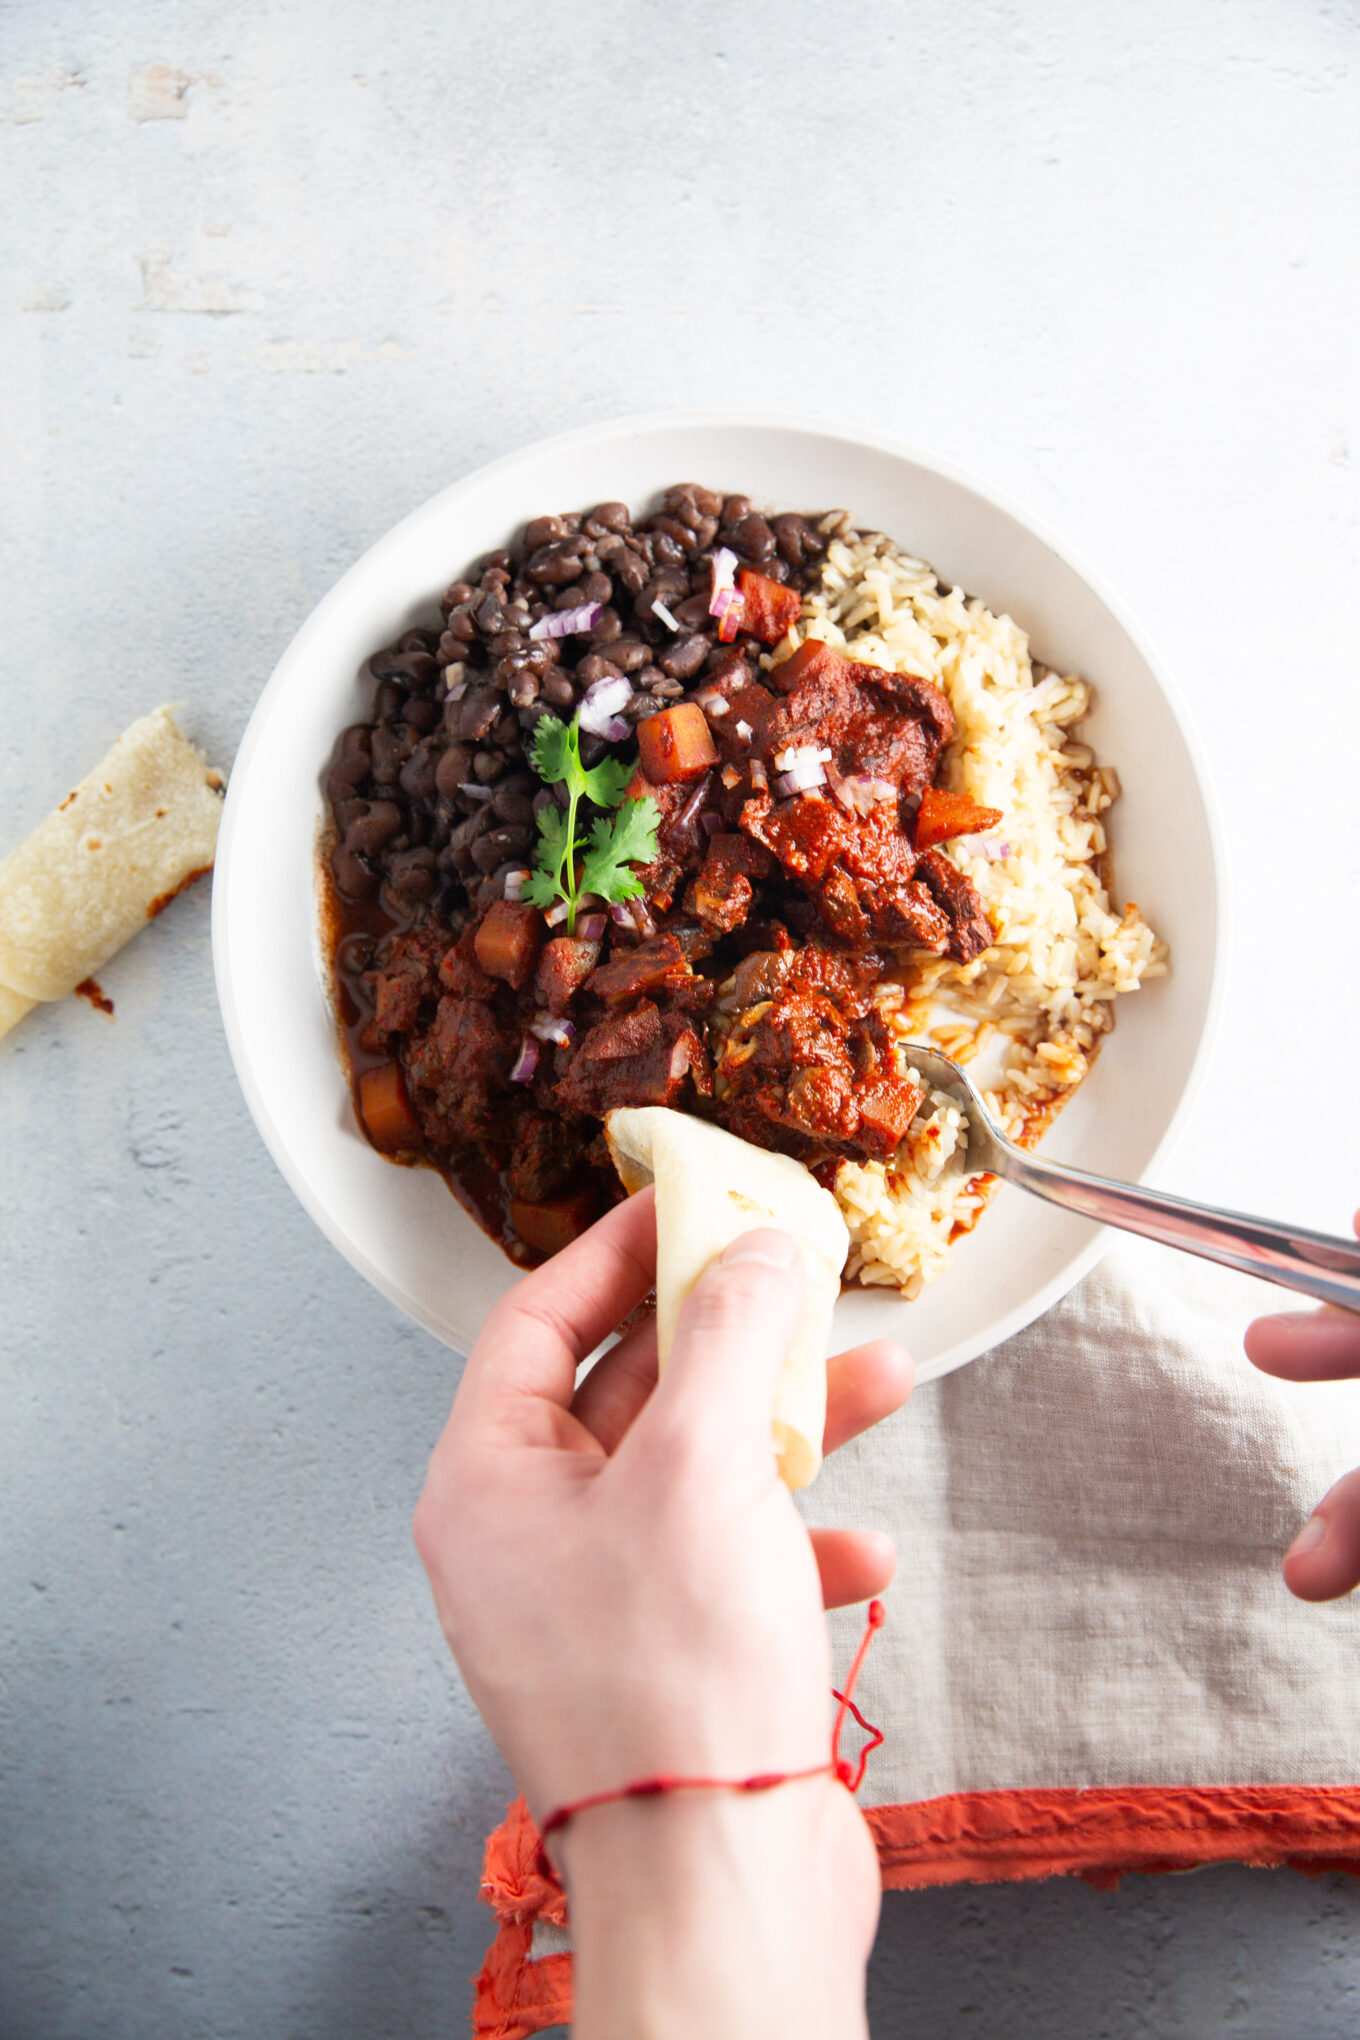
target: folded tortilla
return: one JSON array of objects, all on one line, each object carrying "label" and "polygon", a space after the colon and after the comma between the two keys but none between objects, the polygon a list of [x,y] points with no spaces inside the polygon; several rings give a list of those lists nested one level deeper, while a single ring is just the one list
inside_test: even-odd
[{"label": "folded tortilla", "polygon": [[64,998],[93,974],[180,890],[212,866],[222,805],[221,778],[181,733],[167,708],[159,708],[132,725],[88,776],[31,835],[0,862],[0,1035],[40,1002]]},{"label": "folded tortilla", "polygon": [[849,1246],[848,1232],[835,1200],[797,1161],[756,1147],[695,1117],[662,1107],[618,1108],[606,1116],[606,1136],[619,1176],[630,1194],[655,1181],[657,1212],[657,1330],[660,1367],[669,1359],[681,1305],[706,1268],[738,1235],[769,1225],[793,1235],[803,1252],[806,1286],[802,1317],[776,1387],[773,1412],[773,1442],[779,1474],[792,1490],[808,1485],[820,1467],[826,1405],[826,1358],[832,1315]]}]

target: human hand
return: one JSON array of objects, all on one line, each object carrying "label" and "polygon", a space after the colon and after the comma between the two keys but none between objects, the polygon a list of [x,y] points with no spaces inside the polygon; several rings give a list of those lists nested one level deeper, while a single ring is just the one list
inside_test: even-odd
[{"label": "human hand", "polygon": [[[1256,1319],[1248,1328],[1244,1340],[1247,1356],[1261,1371],[1292,1382],[1360,1378],[1360,1315],[1327,1305],[1313,1311],[1291,1312]],[[1284,1557],[1283,1574],[1287,1588],[1302,1600],[1323,1601],[1340,1597],[1360,1584],[1360,1468],[1343,1476],[1324,1496]],[[1359,1212],[1353,1224],[1360,1235]]]},{"label": "human hand", "polygon": [[[823,1607],[862,1599],[884,1588],[895,1563],[891,1541],[876,1532],[808,1531],[775,1473],[770,1426],[774,1381],[797,1324],[803,1284],[796,1246],[782,1233],[746,1234],[702,1278],[683,1310],[666,1376],[657,1384],[654,1327],[631,1331],[576,1388],[577,1364],[649,1292],[655,1275],[655,1219],[650,1191],[629,1199],[500,1302],[472,1352],[416,1514],[416,1536],[446,1633],[472,1695],[541,1822],[553,1807],[660,1772],[725,1778],[806,1769],[828,1762],[831,1664]],[[878,1882],[871,1839],[849,1793],[826,1775],[760,1795],[684,1794],[593,1809],[554,1838],[570,1887],[580,1990],[591,1981],[581,1923],[599,1915],[608,1878],[597,1851],[655,1878],[675,1845],[673,1894],[757,1879],[779,1888],[788,1934],[814,1948],[840,1937],[862,1972],[876,1919]],[[901,1348],[880,1341],[829,1362],[826,1448],[830,1451],[897,1407],[910,1391],[911,1363]],[[789,1971],[792,1989],[807,1951],[796,1950]],[[728,1917],[751,1892],[728,1890]],[[632,1888],[612,1886],[611,1908]]]}]

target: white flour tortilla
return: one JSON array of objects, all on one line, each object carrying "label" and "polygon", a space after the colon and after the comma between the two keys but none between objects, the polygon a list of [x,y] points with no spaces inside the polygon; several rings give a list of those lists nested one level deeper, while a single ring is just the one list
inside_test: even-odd
[{"label": "white flour tortilla", "polygon": [[37,1002],[63,998],[98,970],[181,886],[212,865],[222,805],[220,777],[180,732],[167,708],[160,708],[136,722],[52,815],[0,863],[0,1035],[14,1025]]},{"label": "white flour tortilla", "polygon": [[818,1472],[825,1419],[827,1342],[850,1237],[835,1200],[797,1161],[756,1147],[697,1118],[662,1107],[615,1109],[606,1118],[606,1136],[619,1175],[630,1194],[655,1181],[657,1213],[657,1329],[660,1366],[669,1358],[681,1305],[707,1266],[738,1236],[757,1227],[773,1226],[792,1234],[802,1249],[807,1283],[802,1318],[775,1390],[772,1437],[779,1473],[791,1490],[806,1486]]}]

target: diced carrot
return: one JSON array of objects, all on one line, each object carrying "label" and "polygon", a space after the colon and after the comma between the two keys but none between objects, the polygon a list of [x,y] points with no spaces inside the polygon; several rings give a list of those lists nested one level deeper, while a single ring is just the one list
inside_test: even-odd
[{"label": "diced carrot", "polygon": [[849,662],[831,647],[817,639],[809,638],[787,660],[773,667],[769,677],[783,693],[791,693],[804,681],[823,679],[834,681]]},{"label": "diced carrot", "polygon": [[681,702],[645,720],[638,725],[639,760],[646,777],[657,784],[694,779],[718,762],[718,754],[702,709],[694,702]]},{"label": "diced carrot", "polygon": [[358,1078],[358,1107],[365,1131],[374,1146],[385,1153],[418,1151],[422,1144],[421,1129],[409,1102],[402,1070],[396,1062],[388,1062],[363,1072]]},{"label": "diced carrot", "polygon": [[989,829],[1003,820],[1002,811],[981,806],[966,796],[932,787],[924,791],[916,820],[914,842],[917,850],[924,850],[952,838]]},{"label": "diced carrot", "polygon": [[584,1187],[549,1200],[535,1203],[522,1200],[511,1200],[508,1207],[509,1221],[518,1237],[529,1247],[546,1257],[554,1255],[585,1231],[593,1221],[597,1208],[596,1194],[592,1188]]},{"label": "diced carrot", "polygon": [[739,571],[737,585],[743,599],[740,628],[767,644],[775,644],[797,619],[801,608],[801,596],[798,591],[748,568]]},{"label": "diced carrot", "polygon": [[484,971],[519,990],[523,989],[533,971],[544,937],[544,923],[538,911],[527,903],[502,900],[494,903],[477,929],[474,941],[475,956]]}]

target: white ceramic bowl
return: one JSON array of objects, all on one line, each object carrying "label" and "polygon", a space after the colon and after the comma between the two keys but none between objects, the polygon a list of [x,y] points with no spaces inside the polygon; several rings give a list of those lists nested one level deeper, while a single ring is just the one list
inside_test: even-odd
[{"label": "white ceramic bowl", "polygon": [[[1223,960],[1222,862],[1210,795],[1183,717],[1137,634],[1109,600],[1032,521],[937,460],[814,424],[736,415],[661,414],[584,428],[510,456],[458,482],[409,516],[352,567],[303,625],[264,690],[240,748],[226,802],[214,881],[213,940],[219,994],[234,1062],[251,1111],[280,1169],[328,1238],[386,1296],[448,1343],[463,1350],[518,1271],[462,1211],[437,1173],[388,1164],[359,1135],[338,1056],[319,935],[313,852],[322,815],[320,777],[339,730],[368,712],[364,659],[414,624],[434,620],[439,592],[481,553],[505,543],[529,516],[615,498],[639,507],[668,484],[690,478],[784,508],[844,507],[1027,628],[1039,657],[1096,683],[1096,704],[1086,727],[1099,757],[1117,766],[1124,788],[1111,828],[1120,899],[1133,898],[1171,947],[1172,973],[1119,1003],[1117,1026],[1092,1074],[1045,1143],[1056,1156],[1125,1180],[1149,1176],[1176,1131],[1206,1055]],[[1107,1238],[1091,1225],[1005,1186],[974,1234],[958,1243],[946,1274],[913,1305],[882,1291],[848,1291],[837,1307],[840,1345],[889,1332],[908,1341],[926,1380],[977,1356],[1045,1310],[1095,1262]]]}]

